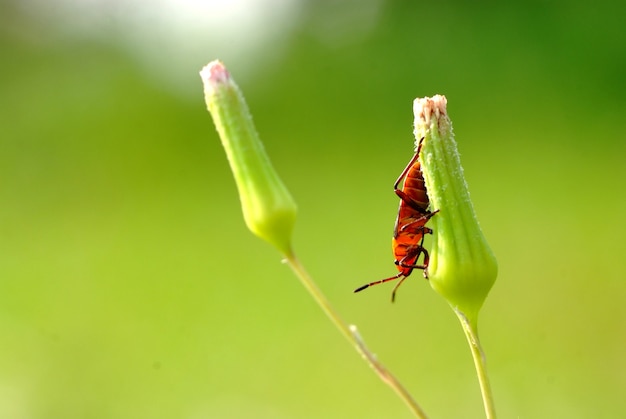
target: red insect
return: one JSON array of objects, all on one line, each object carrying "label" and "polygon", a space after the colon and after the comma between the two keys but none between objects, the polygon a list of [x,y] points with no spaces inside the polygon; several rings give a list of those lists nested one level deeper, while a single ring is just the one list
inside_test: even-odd
[{"label": "red insect", "polygon": [[[369,283],[358,288],[353,292],[359,292],[371,286],[394,280],[400,279],[392,291],[392,303],[395,299],[395,295],[398,288],[414,269],[424,269],[424,277],[427,278],[426,269],[429,263],[429,253],[423,246],[424,234],[432,234],[432,229],[425,226],[432,216],[436,214],[439,210],[432,211],[428,210],[429,202],[420,163],[419,156],[424,138],[422,138],[419,143],[417,151],[397,180],[394,185],[394,192],[401,198],[392,241],[392,248],[399,273],[395,276]],[[423,264],[418,264],[418,259],[423,254]],[[398,189],[399,184],[404,180],[402,189]]]}]

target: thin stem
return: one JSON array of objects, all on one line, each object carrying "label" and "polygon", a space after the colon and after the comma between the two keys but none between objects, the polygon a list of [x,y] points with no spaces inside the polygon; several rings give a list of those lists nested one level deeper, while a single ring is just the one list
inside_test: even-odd
[{"label": "thin stem", "polygon": [[401,384],[376,358],[368,349],[358,333],[356,326],[348,326],[333,309],[329,302],[306,271],[294,254],[290,253],[286,258],[286,262],[292,269],[313,298],[348,341],[352,344],[359,353],[376,372],[383,381],[392,388],[405,403],[417,418],[424,419],[428,419],[426,414],[408,392]]},{"label": "thin stem", "polygon": [[485,356],[480,344],[475,320],[471,320],[459,310],[454,310],[458,317],[462,325],[464,332],[469,344],[474,362],[481,391],[485,413],[487,419],[496,419],[495,406],[487,371]]}]

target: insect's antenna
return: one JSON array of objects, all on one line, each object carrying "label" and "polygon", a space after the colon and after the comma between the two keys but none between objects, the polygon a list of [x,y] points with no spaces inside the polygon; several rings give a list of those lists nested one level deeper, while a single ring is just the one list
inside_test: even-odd
[{"label": "insect's antenna", "polygon": [[400,281],[396,284],[392,291],[391,300],[392,304],[393,303],[395,302],[395,298],[396,292],[399,287],[407,277],[401,274],[398,276],[401,277]]},{"label": "insect's antenna", "polygon": [[[404,280],[404,274],[400,273],[396,275],[395,276],[380,280],[369,283],[362,286],[353,291],[355,292],[353,293],[359,292],[371,286],[377,285],[403,277],[402,280]],[[394,289],[394,294],[395,292],[396,287],[397,289],[397,285]],[[401,280],[400,283],[402,282]]]}]

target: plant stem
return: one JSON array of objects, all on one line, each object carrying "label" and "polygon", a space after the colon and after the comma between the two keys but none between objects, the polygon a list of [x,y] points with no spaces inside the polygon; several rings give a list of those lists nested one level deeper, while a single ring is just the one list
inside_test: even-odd
[{"label": "plant stem", "polygon": [[418,418],[423,419],[427,419],[427,415],[402,385],[377,359],[374,354],[369,351],[354,325],[348,326],[340,317],[332,307],[329,302],[306,271],[295,255],[291,251],[286,257],[286,261],[304,286],[325,313],[344,336],[348,340],[375,371],[384,383],[390,386],[407,405],[413,414]]},{"label": "plant stem", "polygon": [[485,413],[487,419],[495,419],[496,417],[494,401],[488,377],[485,356],[479,341],[478,335],[476,318],[470,319],[463,313],[457,309],[454,309],[460,321],[466,337],[468,341],[474,362],[481,391]]}]

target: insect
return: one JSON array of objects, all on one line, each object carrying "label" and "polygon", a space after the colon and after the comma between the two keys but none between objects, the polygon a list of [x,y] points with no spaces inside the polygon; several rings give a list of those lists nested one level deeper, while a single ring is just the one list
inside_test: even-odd
[{"label": "insect", "polygon": [[[419,143],[417,151],[394,184],[394,191],[400,199],[398,214],[396,219],[392,241],[392,247],[395,258],[395,264],[400,272],[394,276],[366,284],[356,289],[355,293],[374,285],[380,284],[397,279],[401,279],[392,290],[392,303],[395,299],[396,291],[405,279],[411,274],[414,269],[423,269],[424,277],[428,278],[426,270],[429,263],[429,253],[423,246],[424,236],[433,232],[426,224],[439,210],[432,211],[428,210],[429,202],[420,163],[419,156],[424,138],[422,137]],[[423,253],[423,262],[419,265],[418,260]],[[397,188],[403,182],[402,189]]]}]

